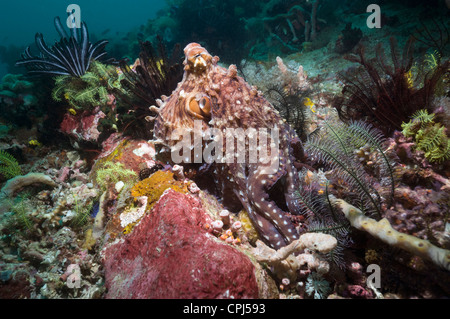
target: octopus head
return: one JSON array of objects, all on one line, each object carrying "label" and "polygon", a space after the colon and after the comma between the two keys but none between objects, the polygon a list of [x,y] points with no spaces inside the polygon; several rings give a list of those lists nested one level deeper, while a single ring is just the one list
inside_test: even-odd
[{"label": "octopus head", "polygon": [[203,73],[207,68],[207,66],[212,62],[213,58],[206,49],[197,43],[190,43],[185,47],[184,51],[186,59],[184,63],[186,71],[190,71],[196,73]]}]

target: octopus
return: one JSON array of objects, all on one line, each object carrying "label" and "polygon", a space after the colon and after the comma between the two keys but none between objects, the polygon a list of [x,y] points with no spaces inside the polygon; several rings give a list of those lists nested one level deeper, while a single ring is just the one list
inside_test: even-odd
[{"label": "octopus", "polygon": [[[302,160],[303,155],[301,142],[295,132],[257,89],[244,81],[238,74],[236,65],[231,65],[227,68],[218,65],[219,57],[211,55],[207,50],[197,43],[190,43],[185,48],[184,73],[183,78],[169,97],[163,96],[157,102],[158,106],[150,106],[151,110],[157,113],[155,118],[154,134],[158,142],[171,151],[179,151],[179,140],[173,138],[182,132],[203,137],[200,142],[194,138],[188,140],[191,152],[187,159],[196,161],[201,153],[196,152],[195,158],[191,157],[198,146],[203,150],[214,141],[223,139],[214,145],[222,148],[215,151],[226,151],[231,142],[226,139],[226,134],[212,134],[208,132],[228,132],[227,129],[241,129],[245,132],[272,132],[264,135],[267,143],[260,143],[263,135],[257,135],[257,150],[264,148],[266,156],[262,156],[255,161],[250,158],[253,154],[255,141],[244,135],[238,138],[245,139],[246,150],[244,160],[238,160],[239,154],[235,154],[235,158],[218,157],[211,163],[205,164],[223,198],[239,201],[250,217],[261,239],[273,248],[278,249],[297,239],[300,236],[288,215],[297,214],[295,193],[299,183],[298,173],[294,163]],[[284,196],[281,202],[273,200],[273,193]],[[271,133],[277,131],[279,136]]]}]

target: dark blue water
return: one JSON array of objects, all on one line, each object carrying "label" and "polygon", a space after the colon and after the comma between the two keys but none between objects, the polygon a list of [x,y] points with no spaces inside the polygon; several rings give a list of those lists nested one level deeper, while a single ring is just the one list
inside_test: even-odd
[{"label": "dark blue water", "polygon": [[[35,33],[39,32],[44,34],[47,43],[52,44],[58,37],[54,27],[53,20],[55,16],[60,16],[63,23],[67,16],[66,9],[69,4],[79,4],[81,11],[81,20],[86,22],[90,33],[94,34],[98,34],[99,37],[106,38],[116,37],[126,33],[130,30],[146,23],[148,19],[154,18],[159,10],[167,5],[165,0],[132,0],[128,1],[114,0],[72,0],[68,1],[54,0],[42,0],[38,1],[30,0],[24,0],[20,1],[2,1],[0,13],[0,46],[17,46],[25,48],[28,45],[34,42]],[[0,66],[0,77],[5,73],[5,66],[2,62]]]}]

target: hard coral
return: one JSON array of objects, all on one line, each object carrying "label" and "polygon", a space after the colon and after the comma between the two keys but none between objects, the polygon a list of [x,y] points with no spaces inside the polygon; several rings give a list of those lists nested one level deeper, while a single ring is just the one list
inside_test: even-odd
[{"label": "hard coral", "polygon": [[153,144],[143,140],[137,140],[123,137],[118,133],[112,135],[102,143],[103,149],[92,168],[90,175],[91,179],[95,179],[97,171],[103,168],[110,163],[122,163],[126,169],[134,171],[138,175],[143,168],[151,168],[156,164],[153,160],[154,152]]}]

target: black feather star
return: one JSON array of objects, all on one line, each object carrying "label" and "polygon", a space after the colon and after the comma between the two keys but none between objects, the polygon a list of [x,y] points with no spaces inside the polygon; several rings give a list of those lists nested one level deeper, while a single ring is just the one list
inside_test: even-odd
[{"label": "black feather star", "polygon": [[37,57],[32,55],[28,46],[22,55],[22,59],[16,62],[16,66],[24,66],[30,75],[70,75],[79,77],[85,74],[89,67],[92,60],[99,61],[105,63],[113,63],[115,59],[106,59],[105,45],[109,42],[104,39],[93,44],[89,40],[89,35],[87,27],[85,23],[81,21],[80,28],[72,27],[70,37],[63,27],[59,18],[57,16],[54,21],[55,27],[61,38],[51,48],[47,45],[41,33],[37,33],[35,37],[35,42],[40,52],[40,56]]}]

